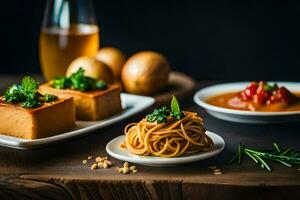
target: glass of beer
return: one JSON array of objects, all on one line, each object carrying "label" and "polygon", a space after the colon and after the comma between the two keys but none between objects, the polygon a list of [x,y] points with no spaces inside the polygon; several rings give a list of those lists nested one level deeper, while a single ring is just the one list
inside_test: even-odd
[{"label": "glass of beer", "polygon": [[65,75],[67,68],[72,61],[78,57],[83,56],[94,56],[97,52],[99,48],[99,28],[98,28],[93,10],[93,6],[91,0],[47,0],[45,12],[39,40],[39,55],[42,72],[46,80],[51,80],[56,77]]}]

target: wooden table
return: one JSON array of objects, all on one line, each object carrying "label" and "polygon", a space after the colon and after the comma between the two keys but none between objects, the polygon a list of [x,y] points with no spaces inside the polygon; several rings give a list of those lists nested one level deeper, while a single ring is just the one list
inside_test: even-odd
[{"label": "wooden table", "polygon": [[[17,150],[0,147],[0,199],[127,199],[212,199],[292,199],[300,199],[300,172],[297,167],[289,168],[272,162],[273,172],[266,172],[247,159],[240,165],[236,164],[230,165],[226,164],[236,150],[239,142],[258,148],[271,148],[273,140],[284,145],[300,149],[300,123],[269,125],[250,125],[226,122],[211,117],[205,111],[194,104],[191,96],[184,102],[184,109],[197,112],[204,117],[207,129],[221,135],[226,142],[226,149],[219,155],[210,159],[192,164],[167,168],[161,168],[138,166],[139,173],[125,175],[117,173],[115,167],[123,165],[121,161],[111,158],[114,167],[107,169],[90,170],[90,165],[83,165],[81,161],[90,155],[94,157],[107,155],[105,151],[105,145],[112,139],[121,134],[125,125],[130,122],[137,121],[144,116],[145,112],[113,126],[93,132],[85,136],[41,149],[29,150]],[[10,77],[1,77],[1,89],[16,80],[16,76]],[[222,170],[223,175],[214,175],[208,166],[215,165]]]}]

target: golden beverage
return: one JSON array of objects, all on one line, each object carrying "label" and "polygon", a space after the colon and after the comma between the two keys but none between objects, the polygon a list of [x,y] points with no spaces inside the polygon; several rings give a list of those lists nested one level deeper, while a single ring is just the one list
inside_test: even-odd
[{"label": "golden beverage", "polygon": [[99,48],[99,30],[96,25],[80,24],[75,25],[71,25],[71,27],[67,29],[57,28],[58,27],[43,28],[40,35],[39,47],[40,59],[41,68],[45,78],[48,80],[52,80],[54,78],[58,76],[64,76],[66,72],[67,67],[72,61],[78,57],[83,56],[94,56],[97,52]]}]

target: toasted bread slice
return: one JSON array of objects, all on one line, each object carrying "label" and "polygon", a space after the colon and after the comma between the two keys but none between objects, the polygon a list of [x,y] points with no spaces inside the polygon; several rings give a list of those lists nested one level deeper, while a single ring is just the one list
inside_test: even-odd
[{"label": "toasted bread slice", "polygon": [[65,89],[57,89],[52,87],[50,83],[45,83],[40,86],[38,90],[42,93],[48,93],[53,94],[61,98],[72,97],[74,98],[76,114],[76,119],[79,120],[92,120],[92,121],[104,119],[121,111],[122,109],[120,95],[121,90],[119,85],[115,84],[108,85],[108,88],[104,90],[98,90],[98,89],[90,91],[82,92],[77,90]]},{"label": "toasted bread slice", "polygon": [[19,104],[13,104],[4,102],[1,96],[0,105],[0,133],[11,136],[27,139],[34,139],[46,137],[58,134],[61,132],[66,131],[72,129],[75,125],[75,111],[72,98],[63,99],[59,99],[53,102],[49,103],[44,103],[41,107],[29,109],[21,107]]}]

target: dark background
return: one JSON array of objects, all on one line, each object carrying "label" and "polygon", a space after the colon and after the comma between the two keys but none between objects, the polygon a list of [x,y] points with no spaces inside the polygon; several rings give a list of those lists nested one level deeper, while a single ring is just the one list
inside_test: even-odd
[{"label": "dark background", "polygon": [[[280,80],[289,80],[300,81],[300,60],[298,54],[298,28],[300,20],[299,2],[293,3],[286,1],[277,2],[273,1],[251,1],[247,2],[233,1],[199,1],[193,0],[179,1],[163,0],[159,1],[129,0],[95,0],[94,4],[99,24],[101,28],[101,46],[111,45],[120,48],[129,55],[140,50],[156,50],[165,54],[169,59],[174,70],[183,71],[199,80],[215,79],[230,80],[249,80],[253,79]],[[0,73],[39,73],[38,46],[38,38],[46,0],[11,0],[1,2],[1,27],[0,31],[1,57]]]}]

